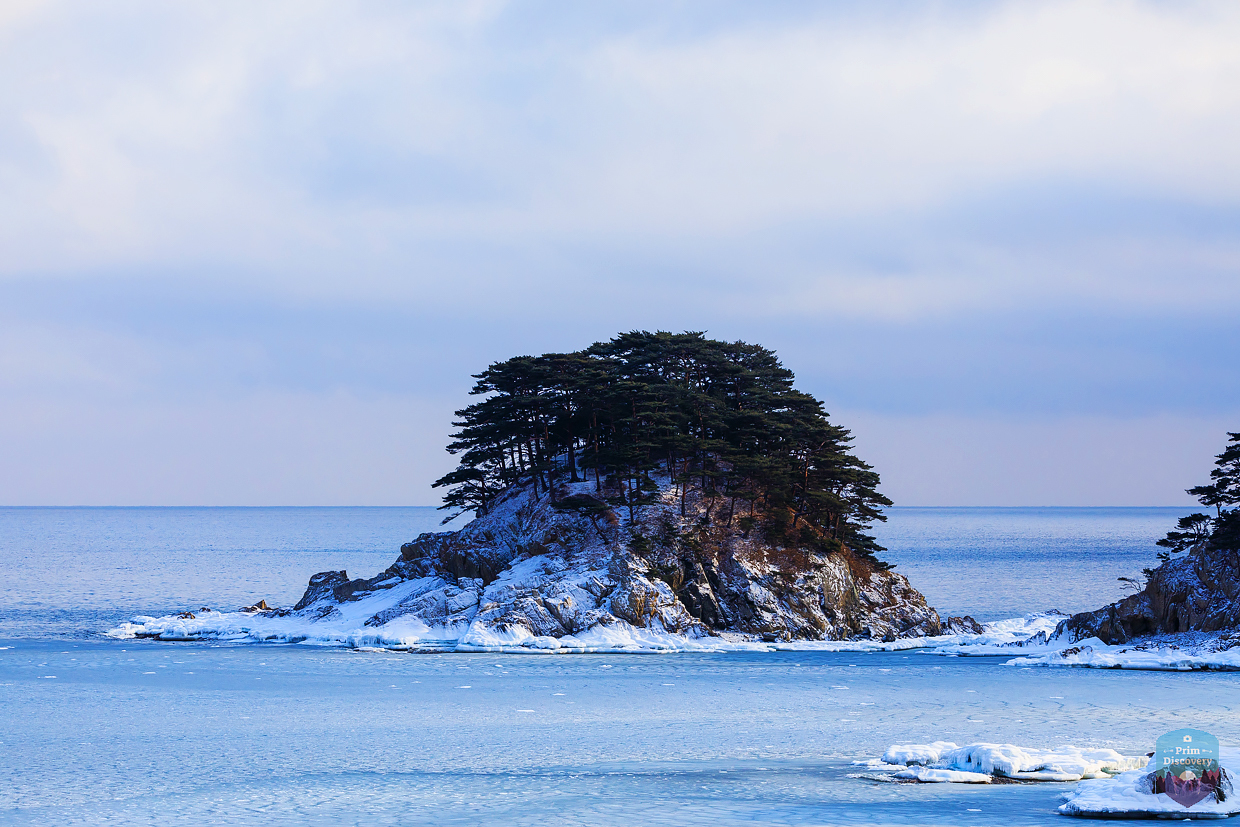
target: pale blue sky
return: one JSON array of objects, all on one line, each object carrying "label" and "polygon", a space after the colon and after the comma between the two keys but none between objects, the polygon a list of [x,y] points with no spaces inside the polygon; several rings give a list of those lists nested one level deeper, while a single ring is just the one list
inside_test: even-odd
[{"label": "pale blue sky", "polygon": [[1227,430],[1240,430],[1240,5],[1229,3],[754,4],[750,3],[13,3],[0,10],[0,504],[433,504],[429,482],[452,465],[442,448],[475,371],[509,355],[579,347],[632,328],[696,329],[770,345],[856,437],[898,504],[1076,505],[1185,503],[1183,488],[1203,480]]}]

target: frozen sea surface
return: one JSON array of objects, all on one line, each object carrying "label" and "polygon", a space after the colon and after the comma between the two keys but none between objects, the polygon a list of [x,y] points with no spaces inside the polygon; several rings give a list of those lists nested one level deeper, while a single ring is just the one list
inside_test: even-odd
[{"label": "frozen sea surface", "polygon": [[1158,734],[1183,726],[1204,726],[1226,743],[1240,738],[1240,686],[1231,675],[1016,669],[995,660],[917,655],[813,653],[590,656],[388,654],[293,646],[18,641],[0,652],[0,821],[9,824],[615,824],[1066,824],[1054,811],[1069,784],[989,785],[894,785],[849,778],[851,760],[878,756],[893,743],[1002,741],[1032,746],[1088,745],[1144,754]]},{"label": "frozen sea surface", "polygon": [[[285,606],[297,599],[310,573],[330,568],[368,576],[389,565],[402,542],[439,523],[432,509],[0,509],[0,824],[549,824],[1068,824],[1054,810],[1070,784],[894,785],[849,778],[851,761],[879,756],[894,743],[991,741],[1045,749],[1070,744],[1145,754],[1165,731],[1192,725],[1235,745],[1240,734],[1240,674],[1021,669],[996,658],[946,658],[914,653],[795,652],[657,655],[415,655],[289,645],[179,644],[101,639],[100,632],[137,613],[159,614],[203,604],[232,609],[262,597]],[[881,536],[893,559],[941,610],[991,619],[1054,607],[1069,611],[1098,606],[1121,593],[1113,579],[1152,562],[1153,543],[1183,509],[896,509]]]}]

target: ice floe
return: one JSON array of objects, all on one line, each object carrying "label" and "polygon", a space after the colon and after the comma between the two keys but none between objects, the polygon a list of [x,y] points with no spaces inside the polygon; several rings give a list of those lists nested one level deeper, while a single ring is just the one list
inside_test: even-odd
[{"label": "ice floe", "polygon": [[1036,749],[1009,744],[979,743],[960,746],[952,742],[938,741],[928,744],[892,745],[880,759],[853,762],[869,771],[858,776],[875,780],[916,781],[935,783],[990,783],[996,778],[1022,781],[1065,782],[1109,777],[1146,765],[1146,756],[1129,757],[1107,748],[1082,748],[1065,746],[1054,749]]}]

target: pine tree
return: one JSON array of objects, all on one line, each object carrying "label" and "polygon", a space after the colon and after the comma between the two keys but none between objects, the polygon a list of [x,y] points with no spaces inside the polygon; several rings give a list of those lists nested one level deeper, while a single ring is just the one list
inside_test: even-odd
[{"label": "pine tree", "polygon": [[[471,509],[483,514],[497,495],[512,485],[531,485],[536,495],[556,501],[558,488],[566,483],[592,480],[597,495],[607,497],[633,520],[658,489],[654,476],[663,475],[678,488],[682,511],[690,492],[702,498],[708,518],[732,523],[739,503],[752,516],[759,501],[765,510],[788,517],[770,530],[787,542],[823,546],[825,551],[845,546],[866,557],[883,550],[866,532],[890,501],[877,492],[879,475],[850,452],[850,432],[831,423],[820,401],[794,388],[794,377],[772,351],[757,345],[708,339],[702,332],[679,333],[632,331],[574,353],[518,357],[493,364],[477,376],[472,394],[484,398],[458,412],[449,452],[461,455],[458,468],[434,484],[448,489],[443,507],[457,514]],[[572,507],[597,507],[598,499],[570,497]]]},{"label": "pine tree", "polygon": [[1240,550],[1240,510],[1233,507],[1240,504],[1240,433],[1228,432],[1229,441],[1223,452],[1216,456],[1215,468],[1210,473],[1211,483],[1187,489],[1187,493],[1197,498],[1202,505],[1216,509],[1215,517],[1199,512],[1179,519],[1175,530],[1169,531],[1165,537],[1157,541],[1157,545],[1168,550],[1158,553],[1159,560],[1165,562],[1171,554],[1183,552],[1198,547],[1211,546],[1222,549]]}]

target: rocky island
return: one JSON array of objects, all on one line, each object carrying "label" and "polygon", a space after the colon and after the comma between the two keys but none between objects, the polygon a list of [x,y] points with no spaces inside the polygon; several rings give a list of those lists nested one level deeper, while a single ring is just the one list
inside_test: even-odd
[{"label": "rocky island", "polygon": [[422,649],[492,650],[519,647],[563,651],[693,648],[800,641],[893,640],[982,631],[970,618],[941,619],[917,590],[876,556],[882,549],[867,530],[890,502],[877,491],[879,475],[850,451],[850,432],[830,422],[819,400],[794,388],[792,374],[763,346],[712,340],[699,333],[632,332],[575,353],[520,357],[494,364],[475,377],[477,402],[460,411],[450,452],[460,457],[459,467],[439,480],[450,515],[473,511],[475,518],[459,531],[424,534],[403,546],[398,561],[376,577],[351,580],[343,570],[315,574],[297,606],[285,610],[256,605],[241,613],[197,612],[170,619],[141,618],[129,633],[166,639],[230,636],[287,640],[337,638],[352,644]]}]

